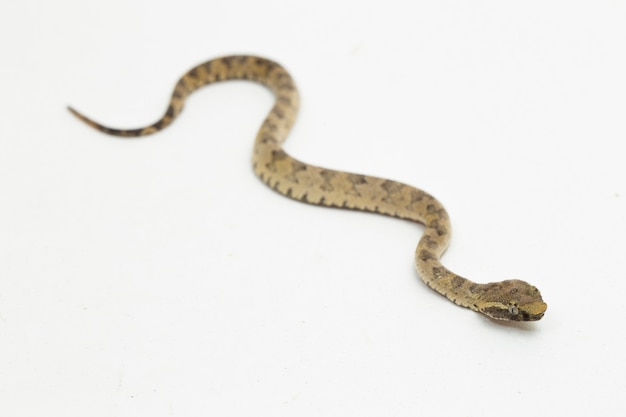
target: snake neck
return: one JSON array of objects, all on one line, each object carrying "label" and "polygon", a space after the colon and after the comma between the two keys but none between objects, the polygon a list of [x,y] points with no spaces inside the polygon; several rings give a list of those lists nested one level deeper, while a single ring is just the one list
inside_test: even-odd
[{"label": "snake neck", "polygon": [[458,305],[469,308],[475,311],[479,311],[478,305],[480,297],[485,291],[485,285],[474,282],[458,275],[449,270],[441,264],[440,259],[447,248],[450,240],[450,223],[447,216],[441,214],[437,215],[433,214],[425,223],[426,229],[416,248],[415,257],[415,263],[419,276],[428,286],[452,301]]}]

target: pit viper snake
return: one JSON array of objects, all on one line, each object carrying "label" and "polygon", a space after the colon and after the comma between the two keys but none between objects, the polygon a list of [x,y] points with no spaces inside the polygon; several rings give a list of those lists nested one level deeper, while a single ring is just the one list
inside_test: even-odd
[{"label": "pit viper snake", "polygon": [[192,68],[177,82],[166,111],[160,120],[147,127],[126,130],[109,128],[86,117],[72,108],[67,108],[78,118],[92,127],[107,134],[123,137],[136,137],[152,134],[165,128],[181,113],[185,99],[193,92],[206,85],[227,80],[249,80],[263,84],[275,94],[275,102],[257,134],[253,154],[253,168],[257,176],[271,188],[290,198],[315,205],[353,209],[382,214],[421,223],[426,227],[415,251],[415,263],[420,278],[430,287],[456,304],[481,313],[493,319],[513,321],[534,321],[542,318],[547,308],[537,288],[521,280],[509,280],[484,284],[476,283],[453,273],[442,265],[440,259],[450,242],[451,230],[449,217],[441,203],[428,193],[414,187],[387,179],[327,169],[310,165],[293,158],[285,152],[281,146],[295,121],[299,105],[299,95],[292,77],[281,65],[266,58],[242,55],[217,58]]}]

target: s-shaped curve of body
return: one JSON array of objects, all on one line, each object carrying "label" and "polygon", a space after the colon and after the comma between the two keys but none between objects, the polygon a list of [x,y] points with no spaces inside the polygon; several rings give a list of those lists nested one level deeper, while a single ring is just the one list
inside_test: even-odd
[{"label": "s-shaped curve of body", "polygon": [[515,321],[535,321],[542,317],[547,307],[537,288],[521,280],[508,280],[485,284],[475,283],[452,272],[441,264],[440,258],[448,246],[451,234],[449,217],[442,205],[432,195],[411,186],[387,179],[326,169],[307,164],[293,158],[284,151],[281,145],[294,123],[299,105],[299,96],[292,77],[282,66],[265,58],[250,56],[228,56],[211,60],[189,70],[177,83],[165,114],[155,123],[144,128],[125,130],[106,127],[69,108],[74,115],[97,130],[112,135],[124,137],[137,137],[154,133],[168,126],[182,110],[186,97],[202,86],[225,80],[250,80],[263,84],[274,93],[276,101],[257,134],[253,156],[253,165],[256,175],[271,188],[290,198],[316,205],[345,208],[378,213],[421,223],[426,227],[416,249],[415,260],[418,274],[426,284],[455,303],[481,313],[493,319]]}]

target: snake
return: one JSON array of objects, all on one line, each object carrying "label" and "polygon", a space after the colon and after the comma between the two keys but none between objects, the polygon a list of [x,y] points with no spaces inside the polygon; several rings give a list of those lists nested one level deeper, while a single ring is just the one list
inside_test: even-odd
[{"label": "snake", "polygon": [[68,106],[68,110],[88,125],[106,134],[127,138],[149,135],[164,129],[181,113],[186,98],[193,92],[204,86],[227,80],[248,80],[262,84],[274,94],[275,102],[256,135],[252,160],[254,173],[268,186],[284,196],[314,205],[350,209],[381,214],[422,224],[425,228],[415,250],[415,265],[419,276],[426,285],[456,304],[482,314],[492,319],[516,322],[536,321],[543,317],[547,307],[538,289],[525,281],[513,279],[481,284],[458,275],[443,266],[440,259],[448,247],[451,239],[451,223],[447,212],[437,199],[423,190],[389,179],[323,168],[305,163],[287,154],[281,145],[288,135],[296,119],[300,100],[294,79],[286,69],[275,61],[263,57],[247,55],[232,55],[212,59],[187,71],[177,82],[164,115],[152,125],[135,129],[115,129],[96,122]]}]

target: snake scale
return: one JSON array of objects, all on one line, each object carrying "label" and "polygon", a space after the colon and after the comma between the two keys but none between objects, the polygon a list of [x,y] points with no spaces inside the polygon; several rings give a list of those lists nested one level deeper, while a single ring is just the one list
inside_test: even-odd
[{"label": "snake scale", "polygon": [[253,155],[253,168],[257,176],[271,188],[292,199],[321,206],[345,208],[378,213],[421,223],[425,229],[416,249],[415,262],[419,276],[430,287],[459,305],[481,313],[493,319],[515,321],[535,321],[542,317],[547,307],[537,288],[523,281],[512,280],[483,284],[475,283],[452,272],[443,266],[440,260],[450,241],[451,231],[449,217],[442,204],[429,194],[417,188],[387,179],[327,169],[306,164],[289,156],[281,146],[295,121],[299,105],[298,91],[290,74],[279,63],[260,57],[243,55],[217,58],[192,68],[177,82],[165,114],[155,123],[144,128],[125,130],[109,128],[93,121],[70,107],[70,111],[81,120],[96,129],[107,134],[124,137],[136,137],[152,134],[168,126],[181,113],[185,99],[193,92],[206,85],[226,80],[250,80],[263,84],[275,94],[275,104],[261,126],[256,138]]}]

